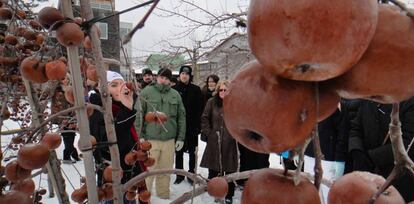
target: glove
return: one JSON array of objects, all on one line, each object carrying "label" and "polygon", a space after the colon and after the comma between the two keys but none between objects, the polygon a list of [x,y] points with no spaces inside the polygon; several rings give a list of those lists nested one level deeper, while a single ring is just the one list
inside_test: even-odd
[{"label": "glove", "polygon": [[284,151],[286,152],[282,152],[281,155],[283,158],[288,159],[289,157],[289,151]]},{"label": "glove", "polygon": [[345,162],[340,162],[338,161],[334,163],[334,167],[335,171],[334,176],[335,180],[342,176],[344,174]]},{"label": "glove", "polygon": [[175,145],[175,149],[176,151],[180,151],[183,147],[184,146],[184,142],[182,141],[177,141]]}]

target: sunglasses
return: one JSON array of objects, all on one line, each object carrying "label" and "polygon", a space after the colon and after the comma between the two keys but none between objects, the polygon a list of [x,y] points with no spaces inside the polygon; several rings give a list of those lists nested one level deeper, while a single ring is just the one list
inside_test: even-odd
[{"label": "sunglasses", "polygon": [[219,89],[219,92],[224,92],[228,89]]}]

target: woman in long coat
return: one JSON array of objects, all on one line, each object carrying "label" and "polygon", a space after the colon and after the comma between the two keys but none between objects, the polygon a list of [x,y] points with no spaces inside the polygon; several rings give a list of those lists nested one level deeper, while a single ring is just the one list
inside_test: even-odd
[{"label": "woman in long coat", "polygon": [[[214,96],[208,100],[204,111],[201,118],[202,137],[208,142],[200,164],[201,167],[209,168],[209,173],[208,178],[210,179],[214,177],[221,176],[236,172],[238,169],[238,154],[237,143],[229,133],[224,123],[222,103],[229,83],[225,81],[223,82],[219,82],[214,93]],[[229,190],[226,196],[226,203],[232,203],[232,198],[234,194],[234,184],[232,181],[229,185]]]}]

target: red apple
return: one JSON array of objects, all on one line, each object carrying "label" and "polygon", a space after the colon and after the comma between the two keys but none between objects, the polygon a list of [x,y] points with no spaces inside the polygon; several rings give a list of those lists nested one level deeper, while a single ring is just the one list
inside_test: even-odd
[{"label": "red apple", "polygon": [[[384,178],[378,175],[367,172],[360,172],[356,171],[345,175],[338,179],[331,187],[328,196],[328,204],[338,204],[347,203],[352,204],[363,203],[367,203],[370,199],[378,190],[385,182]],[[386,204],[390,203],[395,204],[402,204],[406,202],[404,200],[394,186],[390,186],[383,194],[381,194],[375,202],[375,204]]]},{"label": "red apple", "polygon": [[276,203],[281,204],[320,204],[321,202],[318,191],[312,183],[306,177],[300,177],[300,182],[298,186],[294,184],[291,173],[286,176],[283,175],[283,170],[269,169],[262,169],[251,176],[248,180],[243,191],[241,201],[242,204],[272,204]]},{"label": "red apple", "polygon": [[397,103],[407,99],[414,95],[414,82],[413,78],[414,74],[414,58],[412,57],[414,54],[414,23],[411,17],[408,16],[397,7],[389,5],[379,4],[379,17],[377,29],[373,39],[369,47],[359,62],[349,71],[343,75],[335,79],[328,81],[337,87],[338,93],[345,98],[364,98],[382,103]]},{"label": "red apple", "polygon": [[320,81],[335,77],[349,70],[361,57],[367,48],[374,34],[376,28],[378,15],[377,0],[336,0],[332,1],[318,0],[251,0],[248,15],[248,36],[250,48],[259,61],[270,71],[286,78],[307,81]]},{"label": "red apple", "polygon": [[315,87],[313,83],[288,80],[271,75],[273,74],[266,73],[264,68],[256,61],[246,65],[242,72],[238,74],[228,87],[228,94],[225,96],[223,104],[224,118],[227,128],[233,137],[246,147],[257,152],[270,153],[272,152],[279,153],[295,147],[303,142],[310,134],[318,119],[322,119],[331,113],[336,110],[339,99],[335,94],[320,89],[319,104],[320,111],[317,118]]},{"label": "red apple", "polygon": [[216,178],[212,178],[207,184],[207,191],[210,196],[217,198],[223,198],[227,195],[228,191],[228,184],[226,180],[222,177],[214,177]]}]

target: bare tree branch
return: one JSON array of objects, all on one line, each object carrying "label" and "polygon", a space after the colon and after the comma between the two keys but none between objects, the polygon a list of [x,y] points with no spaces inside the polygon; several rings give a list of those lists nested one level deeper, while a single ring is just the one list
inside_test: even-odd
[{"label": "bare tree branch", "polygon": [[403,141],[402,136],[401,123],[399,117],[399,103],[393,105],[391,116],[391,120],[389,126],[389,135],[393,151],[394,159],[395,166],[383,185],[371,199],[369,203],[374,203],[377,198],[390,186],[393,180],[407,173],[414,175],[414,164],[408,155],[407,151],[405,150]]},{"label": "bare tree branch", "polygon": [[155,8],[159,2],[159,0],[154,0],[154,2],[150,9],[148,11],[138,24],[126,35],[125,35],[123,40],[123,44],[125,44],[129,43],[136,31],[143,27],[144,27],[146,21]]}]

